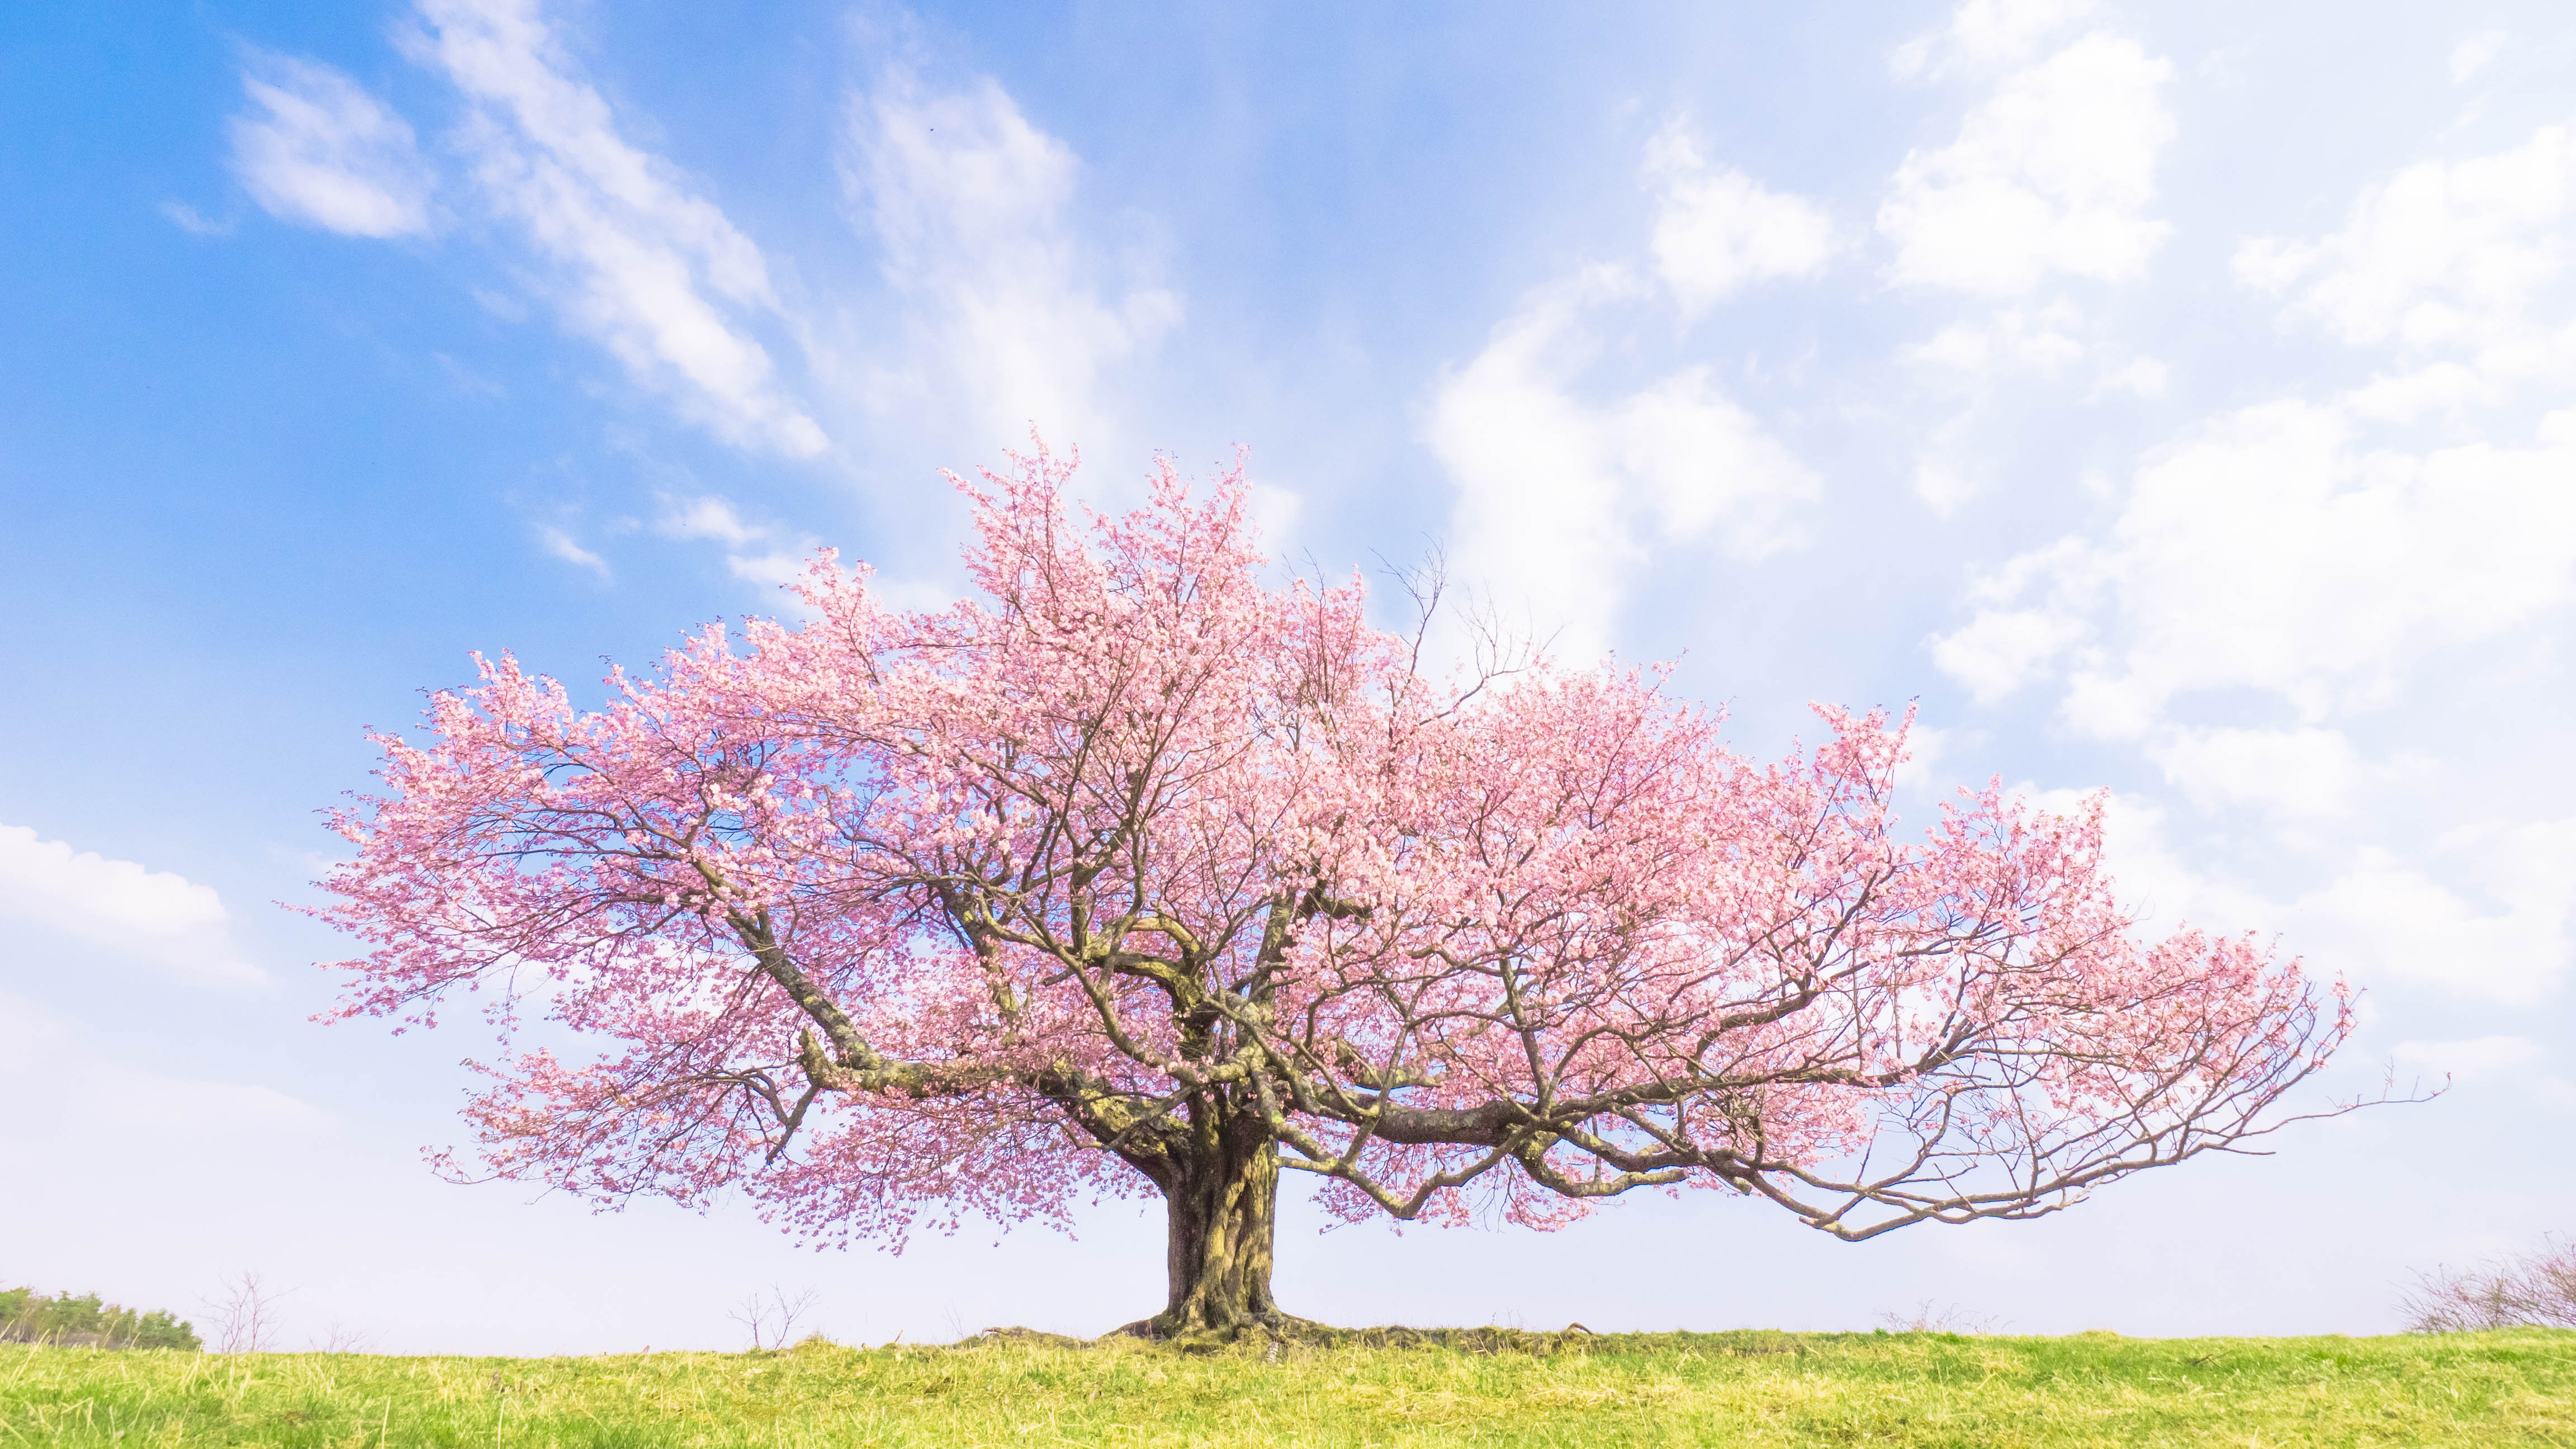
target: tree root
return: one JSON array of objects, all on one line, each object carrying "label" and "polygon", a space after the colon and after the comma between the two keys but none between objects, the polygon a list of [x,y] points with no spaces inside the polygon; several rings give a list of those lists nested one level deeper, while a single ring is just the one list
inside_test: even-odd
[{"label": "tree root", "polygon": [[1124,1324],[1102,1336],[1103,1340],[1132,1337],[1173,1346],[1187,1352],[1203,1352],[1244,1345],[1274,1345],[1323,1346],[1339,1331],[1321,1323],[1273,1310],[1241,1323],[1221,1325],[1175,1325],[1166,1314]]},{"label": "tree root", "polygon": [[[1090,1342],[1103,1345],[1129,1337],[1188,1354],[1253,1353],[1274,1358],[1287,1351],[1303,1352],[1344,1348],[1444,1348],[1482,1355],[1519,1354],[1543,1356],[1614,1349],[1632,1335],[1603,1335],[1576,1321],[1555,1332],[1506,1328],[1415,1328],[1399,1326],[1340,1328],[1284,1314],[1270,1314],[1245,1324],[1164,1332],[1157,1317],[1126,1323]],[[1719,1334],[1679,1335],[1697,1347],[1731,1356],[1800,1352],[1791,1336],[1772,1330],[1737,1330]]]}]

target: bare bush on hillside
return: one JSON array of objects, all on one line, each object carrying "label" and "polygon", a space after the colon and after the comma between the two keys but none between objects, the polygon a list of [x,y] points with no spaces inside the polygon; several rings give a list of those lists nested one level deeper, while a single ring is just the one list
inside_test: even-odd
[{"label": "bare bush on hillside", "polygon": [[286,1294],[265,1284],[255,1270],[245,1269],[220,1280],[220,1295],[205,1302],[210,1319],[213,1351],[222,1355],[273,1351],[280,1333],[279,1302]]},{"label": "bare bush on hillside", "polygon": [[311,1351],[328,1354],[361,1354],[374,1352],[374,1339],[370,1332],[333,1320],[321,1336],[307,1340]]},{"label": "bare bush on hillside", "polygon": [[1954,1333],[1972,1335],[1988,1335],[1998,1332],[2003,1324],[1993,1317],[1970,1314],[1958,1305],[1938,1306],[1930,1299],[1921,1300],[1912,1310],[1888,1310],[1877,1315],[1878,1323],[1891,1333]]},{"label": "bare bush on hillside", "polygon": [[2464,1270],[2441,1267],[2419,1276],[2417,1286],[2402,1301],[2409,1331],[2425,1333],[2472,1331],[2516,1327],[2576,1327],[2576,1242],[2554,1236],[2530,1253]]},{"label": "bare bush on hillside", "polygon": [[756,1292],[748,1296],[729,1316],[749,1331],[754,1351],[786,1347],[792,1341],[795,1324],[809,1311],[820,1296],[817,1290],[808,1289],[792,1294],[774,1284],[764,1293]]}]

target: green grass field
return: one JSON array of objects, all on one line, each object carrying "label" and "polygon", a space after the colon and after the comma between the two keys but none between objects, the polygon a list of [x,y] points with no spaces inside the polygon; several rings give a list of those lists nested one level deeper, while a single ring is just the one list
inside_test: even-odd
[{"label": "green grass field", "polygon": [[0,1445],[273,1445],[291,1449],[793,1446],[1891,1445],[2007,1449],[2071,1446],[2576,1445],[2576,1331],[2528,1330],[2424,1337],[2188,1340],[1739,1333],[1577,1336],[1453,1333],[1443,1345],[1246,1348],[1196,1353],[1126,1341],[1082,1348],[1027,1340],[860,1350],[813,1344],[784,1352],[519,1359],[281,1354],[232,1356],[0,1346]]}]

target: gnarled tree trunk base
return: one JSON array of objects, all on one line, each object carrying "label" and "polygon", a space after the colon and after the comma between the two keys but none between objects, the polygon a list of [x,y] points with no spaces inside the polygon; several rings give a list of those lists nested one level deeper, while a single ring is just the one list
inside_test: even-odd
[{"label": "gnarled tree trunk base", "polygon": [[1272,1336],[1311,1324],[1280,1311],[1270,1295],[1279,1175],[1277,1148],[1265,1123],[1249,1113],[1210,1113],[1193,1124],[1196,1151],[1180,1158],[1162,1184],[1167,1210],[1168,1301],[1164,1310],[1144,1322],[1147,1335],[1159,1340],[1199,1339],[1230,1343],[1248,1332]]},{"label": "gnarled tree trunk base", "polygon": [[1130,1337],[1185,1346],[1265,1342],[1322,1345],[1347,1332],[1322,1323],[1273,1310],[1245,1321],[1221,1326],[1195,1326],[1169,1323],[1166,1314],[1130,1322],[1101,1335],[1103,1339]]}]

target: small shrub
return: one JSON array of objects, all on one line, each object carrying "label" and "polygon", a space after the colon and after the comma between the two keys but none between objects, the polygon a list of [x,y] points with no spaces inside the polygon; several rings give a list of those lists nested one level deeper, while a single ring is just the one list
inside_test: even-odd
[{"label": "small shrub", "polygon": [[2419,1276],[2418,1286],[2403,1299],[2409,1331],[2426,1333],[2457,1332],[2519,1327],[2576,1328],[2576,1243],[2553,1237],[2532,1253],[2466,1270],[2438,1269]]}]

